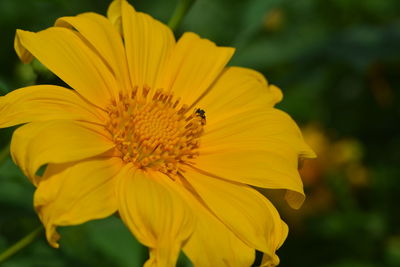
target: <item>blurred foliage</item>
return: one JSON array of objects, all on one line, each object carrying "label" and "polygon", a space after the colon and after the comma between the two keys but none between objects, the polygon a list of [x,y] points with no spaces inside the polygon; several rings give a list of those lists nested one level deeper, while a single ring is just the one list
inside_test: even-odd
[{"label": "blurred foliage", "polygon": [[[291,210],[281,201],[275,201],[290,229],[289,237],[278,253],[281,259],[281,266],[320,266],[339,267],[400,266],[400,214],[398,204],[400,185],[399,87],[400,83],[400,0],[322,0],[197,0],[178,30],[178,36],[185,31],[193,31],[222,45],[237,47],[236,55],[230,64],[254,68],[265,74],[269,81],[281,87],[286,98],[278,106],[292,115],[303,127],[305,138],[320,156],[317,160],[304,162],[302,173],[308,198],[300,211]],[[118,218],[112,217],[78,226],[62,228],[61,249],[53,249],[41,238],[2,265],[6,267],[37,266],[140,266],[147,257],[147,250],[135,240]],[[13,38],[17,28],[38,31],[51,25],[58,17],[92,11],[105,14],[109,0],[0,0],[0,95],[29,84],[62,83],[37,61],[29,65],[20,64],[13,50]],[[13,129],[0,130],[0,148],[5,148],[0,154],[0,252],[40,225],[32,206],[33,187],[23,176],[7,155],[7,146]],[[130,1],[136,9],[150,14],[164,22],[168,21],[178,1],[145,0]],[[182,257],[178,266],[189,266],[188,260]],[[274,199],[274,193],[266,192]]]}]

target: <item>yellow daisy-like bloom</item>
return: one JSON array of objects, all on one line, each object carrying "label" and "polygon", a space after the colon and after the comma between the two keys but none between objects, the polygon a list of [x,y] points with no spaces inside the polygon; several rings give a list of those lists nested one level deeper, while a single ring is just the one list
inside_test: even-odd
[{"label": "yellow daisy-like bloom", "polygon": [[[169,28],[146,14],[138,12],[124,0],[115,0],[109,7],[107,18],[92,12],[58,19],[54,26],[37,33],[18,30],[15,41],[15,48],[22,61],[27,63],[35,57],[73,89],[50,85],[36,85],[16,90],[0,98],[0,128],[23,124],[14,133],[11,145],[12,158],[37,188],[34,197],[34,206],[45,227],[48,241],[54,247],[59,247],[56,226],[74,225],[109,216],[117,212],[135,237],[150,249],[150,257],[145,266],[174,266],[181,248],[196,266],[250,266],[254,260],[256,249],[264,253],[263,266],[275,266],[280,262],[275,253],[287,236],[287,227],[270,201],[254,188],[287,189],[286,199],[291,207],[298,208],[304,200],[302,183],[297,170],[299,157],[311,157],[315,155],[304,142],[297,126],[288,115],[273,107],[283,96],[278,88],[268,84],[262,75],[250,69],[226,66],[235,49],[221,47],[192,33],[185,33],[177,42]],[[37,175],[38,168],[47,165],[43,175]]]}]

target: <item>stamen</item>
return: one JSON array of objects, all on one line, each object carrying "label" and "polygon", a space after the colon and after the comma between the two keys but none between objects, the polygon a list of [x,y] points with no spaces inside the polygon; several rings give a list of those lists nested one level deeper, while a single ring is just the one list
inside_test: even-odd
[{"label": "stamen", "polygon": [[120,100],[117,102],[113,100],[107,110],[109,115],[106,127],[112,135],[117,148],[121,153],[121,158],[126,162],[132,162],[137,168],[145,170],[151,170],[163,172],[172,178],[182,171],[181,166],[184,164],[192,163],[192,160],[198,156],[199,140],[203,132],[203,128],[205,124],[205,112],[198,113],[200,109],[194,110],[192,114],[187,115],[188,105],[179,105],[180,100],[174,98],[173,94],[165,92],[161,89],[157,89],[152,98],[147,98],[151,88],[145,86],[140,90],[136,85],[130,95],[120,95]]}]

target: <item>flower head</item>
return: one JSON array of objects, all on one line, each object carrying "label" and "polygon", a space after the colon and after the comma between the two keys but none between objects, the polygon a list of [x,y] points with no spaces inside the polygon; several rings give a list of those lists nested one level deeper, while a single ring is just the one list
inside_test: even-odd
[{"label": "flower head", "polygon": [[[148,15],[136,11],[124,0],[115,0],[109,7],[107,18],[92,12],[58,19],[54,26],[37,33],[18,30],[15,41],[15,48],[22,61],[29,62],[35,57],[73,89],[50,85],[37,85],[16,90],[0,98],[0,128],[23,124],[14,133],[11,146],[12,158],[37,188],[34,197],[34,206],[46,229],[47,239],[52,246],[58,247],[57,226],[74,225],[95,219],[107,217],[117,212],[136,238],[150,248],[150,258],[145,266],[173,266],[181,248],[196,266],[250,266],[254,260],[255,250],[264,252],[263,266],[277,265],[279,261],[275,253],[287,236],[288,229],[269,200],[254,188],[287,189],[286,199],[291,206],[298,208],[304,200],[303,186],[297,170],[298,157],[314,157],[313,153],[304,142],[297,126],[288,115],[273,106],[283,98],[277,86],[269,85],[262,75],[250,69],[225,66],[235,50],[228,47],[221,47],[192,33],[185,33],[177,42],[169,28]],[[47,166],[42,176],[36,173],[41,166]]]}]

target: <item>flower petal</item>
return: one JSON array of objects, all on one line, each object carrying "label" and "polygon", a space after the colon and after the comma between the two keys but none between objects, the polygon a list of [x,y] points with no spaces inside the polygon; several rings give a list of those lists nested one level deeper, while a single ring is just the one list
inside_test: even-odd
[{"label": "flower petal", "polygon": [[122,219],[139,241],[150,248],[150,258],[144,266],[161,266],[159,267],[175,266],[176,262],[181,246],[188,238],[192,232],[193,228],[193,221],[192,214],[186,203],[184,203],[180,196],[169,187],[168,183],[171,183],[167,177],[161,177],[167,181],[160,181],[160,177],[150,175],[134,168],[133,165],[127,165],[118,176],[117,196],[119,201],[119,211]]},{"label": "flower petal", "polygon": [[15,48],[20,58],[24,59],[27,52],[28,51],[59,77],[80,94],[92,103],[98,106],[105,107],[110,103],[110,100],[116,97],[117,89],[117,85],[114,77],[110,71],[92,49],[88,47],[80,37],[78,33],[68,29],[59,27],[52,27],[37,33],[20,30],[17,30]]},{"label": "flower petal", "polygon": [[117,30],[122,30],[128,63],[130,76],[132,81],[132,87],[137,86],[141,88],[145,86],[155,89],[158,78],[165,68],[165,64],[168,59],[175,44],[175,39],[172,32],[167,26],[148,15],[140,12],[136,12],[132,6],[125,0],[120,1],[118,0],[112,3],[109,8],[108,15],[111,22],[116,26]]},{"label": "flower petal", "polygon": [[292,119],[285,113],[276,109],[269,108],[264,110],[256,109],[251,109],[234,114],[227,114],[225,119],[216,122],[211,118],[207,117],[206,131],[202,137],[202,143],[199,156],[196,160],[195,167],[210,175],[242,183],[265,188],[278,189],[288,189],[286,196],[288,203],[295,208],[299,208],[304,200],[304,195],[302,182],[298,172],[298,157],[315,157],[314,153],[305,143],[298,128]]},{"label": "flower petal", "polygon": [[213,120],[217,120],[225,114],[230,114],[251,109],[260,108],[265,109],[271,107],[282,99],[282,92],[275,86],[268,84],[264,76],[259,72],[249,69],[238,67],[228,67],[217,80],[208,93],[199,101],[198,106],[206,111],[207,116]]},{"label": "flower petal", "polygon": [[103,121],[102,111],[91,105],[84,100],[74,91],[62,87],[50,85],[36,85],[15,90],[0,98],[0,114],[3,114],[0,118],[0,128],[8,127],[28,122],[54,120],[60,119],[88,121],[98,123]]},{"label": "flower petal", "polygon": [[122,39],[119,33],[108,19],[95,13],[85,13],[72,17],[63,17],[58,19],[55,24],[56,27],[64,27],[77,30],[81,35],[93,48],[111,70],[119,84],[121,88],[116,88],[126,92],[127,92],[131,85],[128,73],[127,61],[124,47]]},{"label": "flower petal", "polygon": [[246,245],[237,237],[233,233],[233,232],[224,225],[216,218],[203,208],[203,210],[197,209],[198,216],[196,218],[196,227],[193,233],[185,245],[183,249],[185,253],[192,262],[194,266],[220,266],[235,267],[250,266],[254,262],[255,254],[255,250]]},{"label": "flower petal", "polygon": [[11,155],[14,161],[21,169],[28,178],[36,185],[38,184],[36,173],[40,166],[51,163],[61,163],[77,161],[97,155],[107,151],[115,146],[108,138],[101,134],[102,128],[93,124],[83,123],[84,122],[64,121],[60,120],[58,121],[34,122],[20,127],[14,132],[11,144]]},{"label": "flower petal", "polygon": [[231,267],[236,266],[250,266],[254,261],[255,253],[255,249],[248,246],[241,240],[216,217],[192,192],[182,185],[185,184],[185,181],[175,179],[175,183],[171,184],[169,178],[163,174],[159,173],[152,174],[158,177],[159,181],[164,183],[176,193],[180,195],[184,201],[188,204],[193,212],[196,222],[193,233],[184,245],[183,249],[192,262],[196,266],[227,266]]},{"label": "flower petal", "polygon": [[117,203],[115,195],[115,177],[122,165],[120,158],[93,158],[86,161],[62,164],[49,164],[44,174],[43,179],[35,192],[34,199],[34,204],[40,218],[46,229],[46,235],[49,243],[54,247],[58,247],[59,234],[55,231],[57,226],[77,225],[87,221],[106,217],[117,211]]},{"label": "flower petal", "polygon": [[234,145],[234,149],[246,147],[256,148],[260,148],[260,145],[282,144],[290,147],[303,157],[307,157],[314,158],[315,154],[304,141],[300,130],[291,117],[286,113],[278,109],[272,108],[259,109],[254,109],[242,110],[236,113],[226,113],[223,119],[221,117],[216,119],[208,117],[204,135],[202,138],[203,146],[208,150],[215,150],[218,148],[228,148]]},{"label": "flower petal", "polygon": [[121,36],[123,35],[122,24],[122,2],[120,1],[126,1],[124,0],[114,0],[109,6],[108,10],[107,11],[107,16],[110,21],[112,24],[117,30]]},{"label": "flower petal", "polygon": [[[273,237],[272,238],[270,243],[271,245],[271,249],[277,249],[281,247],[288,235],[288,227],[286,223],[282,221],[280,222],[282,223],[276,222],[276,231],[278,234]],[[265,252],[262,258],[262,263],[260,267],[269,267],[276,266],[278,265],[280,261],[279,257],[275,254],[271,255],[266,253]]]},{"label": "flower petal", "polygon": [[178,40],[163,77],[162,84],[160,87],[171,90],[179,97],[181,97],[184,104],[193,105],[205,94],[207,90],[222,72],[225,66],[234,53],[234,49],[229,47],[219,47],[209,40],[200,38],[199,36],[193,33],[186,33]]},{"label": "flower petal", "polygon": [[218,47],[212,42],[206,39],[202,39],[193,33],[185,33],[180,39],[176,45],[172,31],[165,25],[147,15],[140,12],[136,12],[130,4],[125,0],[114,0],[108,10],[108,17],[117,29],[122,31],[124,37],[127,57],[133,84],[141,87],[145,85],[149,86],[153,89],[162,88],[166,90],[172,90],[177,96],[182,98],[184,104],[191,105],[200,98],[220,74],[229,60],[233,56],[234,49],[229,47]]},{"label": "flower petal", "polygon": [[179,192],[190,205],[196,217],[196,224],[193,232],[189,239],[185,244],[183,248],[184,252],[190,259],[195,266],[223,266],[236,267],[249,266],[254,262],[255,254],[255,249],[248,246],[241,240],[226,226],[213,214],[205,207],[203,202],[201,202],[190,192],[183,187]]},{"label": "flower petal", "polygon": [[278,248],[277,240],[282,241],[287,237],[282,235],[282,222],[278,213],[271,203],[257,191],[245,185],[230,182],[207,176],[195,171],[185,171],[185,182],[189,183],[188,189],[193,191],[218,218],[239,238],[250,247],[257,249],[275,258],[275,252]]},{"label": "flower petal", "polygon": [[215,176],[260,187],[289,189],[286,198],[291,206],[295,208],[300,207],[304,200],[303,186],[297,170],[299,157],[315,157],[315,153],[305,144],[300,131],[292,119],[285,113],[273,108],[273,105],[281,100],[282,94],[276,86],[268,85],[265,79],[260,73],[248,69],[232,67],[226,70],[216,82],[208,93],[198,104],[206,113],[207,122],[204,135],[202,136],[201,155],[196,161],[196,168]]}]

